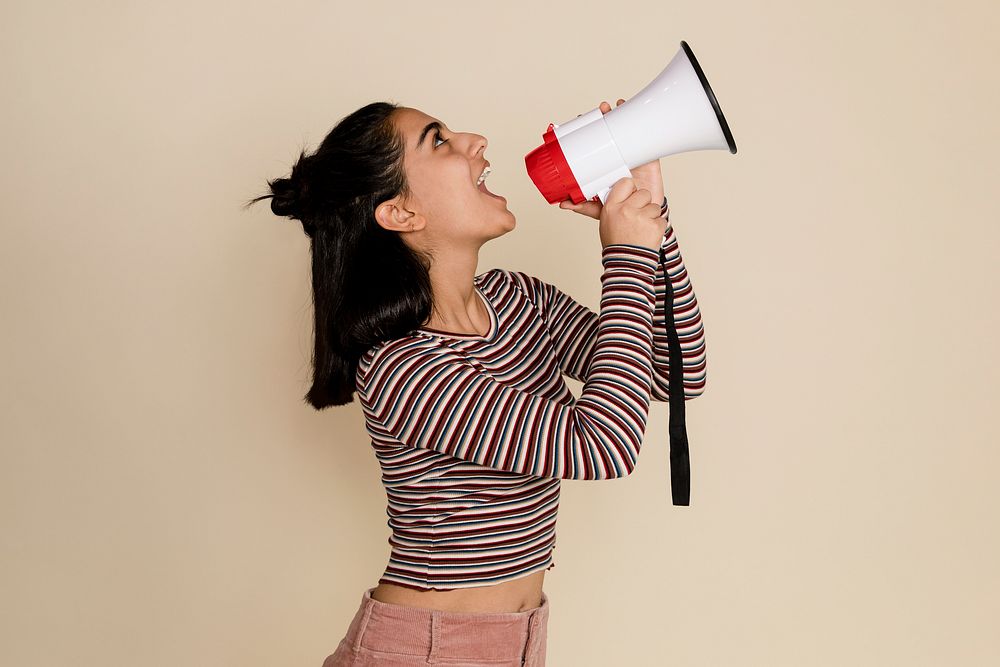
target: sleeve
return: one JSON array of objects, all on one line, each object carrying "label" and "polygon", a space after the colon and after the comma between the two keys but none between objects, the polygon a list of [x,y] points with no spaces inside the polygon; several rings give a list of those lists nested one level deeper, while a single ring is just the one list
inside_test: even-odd
[{"label": "sleeve", "polygon": [[[685,400],[700,396],[704,391],[707,374],[706,343],[699,306],[669,220],[660,246],[664,251],[665,267],[657,266],[654,283],[655,289],[653,383],[651,400],[669,402],[669,346],[666,313],[667,296],[666,281],[669,275],[673,292],[673,317],[683,355],[683,379]],[[552,284],[519,271],[510,271],[537,306],[547,324],[564,374],[582,382],[586,381],[596,342],[598,315]]]},{"label": "sleeve", "polygon": [[620,244],[603,250],[601,313],[597,320],[590,371],[579,398],[568,404],[516,389],[479,370],[457,351],[422,340],[412,343],[384,345],[362,356],[359,366],[359,396],[373,440],[383,438],[410,446],[429,449],[488,467],[533,476],[591,480],[617,478],[630,474],[635,467],[648,419],[652,373],[652,323],[655,301],[654,276],[659,256],[647,247]]}]

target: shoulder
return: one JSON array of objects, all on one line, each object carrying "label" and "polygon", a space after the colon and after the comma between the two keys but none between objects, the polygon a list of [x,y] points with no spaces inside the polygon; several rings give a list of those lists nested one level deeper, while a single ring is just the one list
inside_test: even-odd
[{"label": "shoulder", "polygon": [[392,365],[411,357],[429,354],[440,348],[431,340],[423,336],[412,334],[399,338],[380,342],[368,348],[360,357],[358,367],[359,377],[364,378],[381,371],[384,367]]},{"label": "shoulder", "polygon": [[395,384],[398,379],[418,377],[421,373],[440,367],[440,363],[452,363],[458,359],[458,353],[447,345],[443,345],[430,336],[413,334],[379,343],[372,346],[361,355],[358,362],[356,377],[356,387],[363,399],[374,389],[380,391],[387,385]]},{"label": "shoulder", "polygon": [[501,285],[518,290],[533,302],[537,302],[537,294],[544,288],[545,283],[536,277],[525,272],[517,270],[501,268],[493,268],[478,275],[481,285]]}]

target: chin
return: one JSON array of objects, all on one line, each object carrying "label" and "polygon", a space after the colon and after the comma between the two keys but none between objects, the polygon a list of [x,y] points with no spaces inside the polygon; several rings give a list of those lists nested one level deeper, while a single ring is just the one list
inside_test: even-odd
[{"label": "chin", "polygon": [[516,226],[516,218],[513,213],[508,210],[505,212],[509,215],[505,216],[508,220],[508,223],[506,227],[506,232],[513,230]]},{"label": "chin", "polygon": [[506,218],[503,222],[491,223],[490,227],[495,230],[494,233],[490,234],[490,239],[495,239],[505,235],[515,229],[516,225],[516,219],[512,213],[504,217]]}]

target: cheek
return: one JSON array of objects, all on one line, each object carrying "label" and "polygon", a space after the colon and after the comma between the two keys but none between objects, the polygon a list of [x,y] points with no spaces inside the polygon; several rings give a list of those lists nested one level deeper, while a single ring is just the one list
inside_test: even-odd
[{"label": "cheek", "polygon": [[472,179],[469,162],[456,155],[453,159],[430,160],[420,164],[410,177],[412,186],[422,202],[432,214],[452,218],[456,212],[461,212],[480,202],[482,195],[475,186]]},{"label": "cheek", "polygon": [[467,161],[461,160],[441,164],[435,180],[434,193],[442,208],[463,210],[471,205],[475,205],[481,195],[472,180],[471,172]]},{"label": "cheek", "polygon": [[466,191],[475,189],[468,162],[459,157],[445,159],[429,160],[418,165],[412,172],[407,172],[413,186],[427,193],[449,193],[454,195],[457,188],[464,186]]},{"label": "cheek", "polygon": [[452,187],[469,186],[465,189],[472,189],[474,185],[471,174],[469,163],[465,160],[460,159],[454,161],[448,165],[448,177]]}]

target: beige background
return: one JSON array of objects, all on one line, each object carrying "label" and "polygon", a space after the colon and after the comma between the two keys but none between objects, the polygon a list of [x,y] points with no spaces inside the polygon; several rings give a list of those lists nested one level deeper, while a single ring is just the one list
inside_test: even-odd
[{"label": "beige background", "polygon": [[564,483],[556,561],[544,584],[552,602],[548,664],[558,667],[602,665],[995,665],[1000,661],[998,500],[998,181],[1000,10],[991,2],[528,3],[333,3],[223,2],[2,4],[2,338],[0,662],[5,665],[314,665],[334,650],[366,587],[373,586],[388,557],[385,499],[357,403],[317,413],[305,405],[311,343],[308,243],[299,224],[273,217],[265,203],[246,213],[239,207],[353,109],[380,98],[411,106],[490,139],[491,188],[507,196],[519,226],[482,250],[480,271],[498,265],[532,272],[597,308],[600,266],[596,222],[546,204],[528,180],[522,162],[548,125],[636,92],[658,74],[686,39],[700,60],[729,120],[740,152],[701,151],[662,160],[673,221],[701,305],[708,345],[708,388],[687,410],[692,459],[692,506],[670,506],[666,404],[654,404],[639,468],[625,481]]}]

